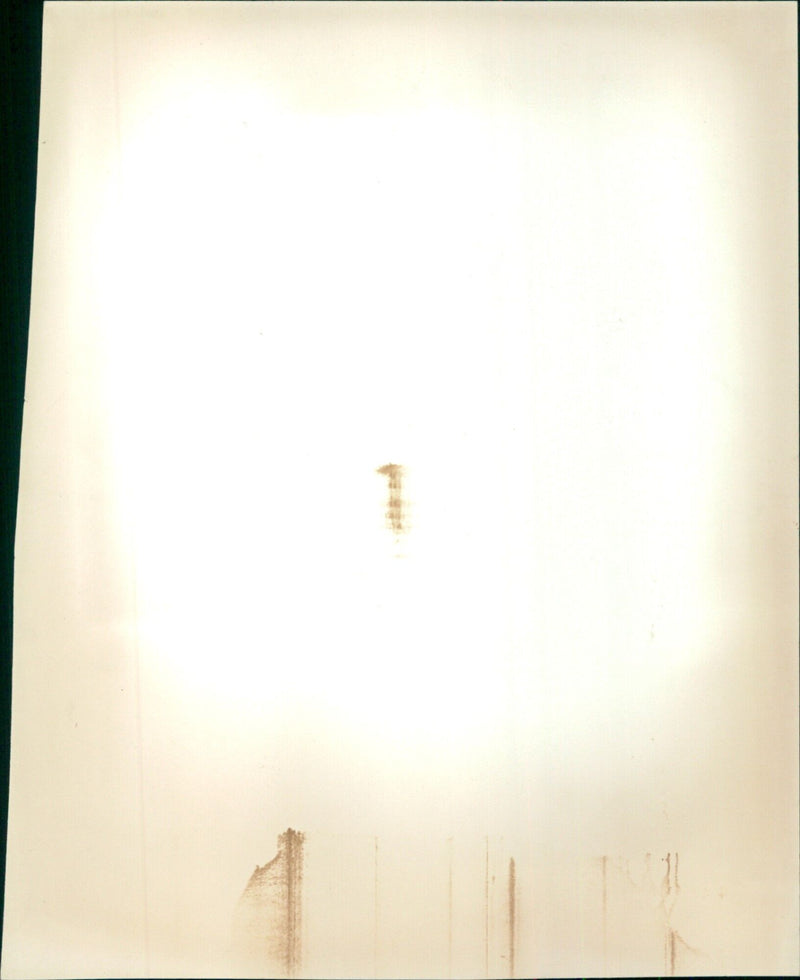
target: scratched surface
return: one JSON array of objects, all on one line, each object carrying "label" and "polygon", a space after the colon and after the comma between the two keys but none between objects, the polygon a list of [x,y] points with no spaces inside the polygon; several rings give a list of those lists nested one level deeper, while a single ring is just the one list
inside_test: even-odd
[{"label": "scratched surface", "polygon": [[[795,12],[789,4],[154,4],[47,5],[32,306],[16,556],[12,747],[3,977],[241,976],[233,962],[243,934],[286,972],[318,977],[790,974],[798,971],[796,116]],[[302,876],[277,839],[289,829],[304,834]]]}]

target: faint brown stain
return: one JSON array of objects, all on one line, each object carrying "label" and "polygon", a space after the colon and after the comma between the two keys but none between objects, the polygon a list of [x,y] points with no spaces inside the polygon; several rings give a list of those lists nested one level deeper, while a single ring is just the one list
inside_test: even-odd
[{"label": "faint brown stain", "polygon": [[664,878],[661,885],[662,905],[668,918],[671,913],[672,909],[677,901],[679,889],[678,880],[678,853],[669,852],[663,860],[666,866]]},{"label": "faint brown stain", "polygon": [[[664,873],[659,882],[655,882],[651,862],[653,856],[649,851],[645,856],[645,870],[640,880],[636,880],[631,876],[629,862],[618,859],[610,864],[607,856],[601,857],[604,966],[604,973],[609,973],[605,962],[607,937],[608,893],[609,887],[627,882],[628,887],[635,890],[644,889],[651,893],[660,892],[660,900],[655,908],[663,933],[663,971],[666,976],[683,975],[680,959],[687,954],[702,957],[706,955],[703,951],[691,946],[672,925],[672,912],[680,896],[679,869],[679,853],[670,852],[660,859],[664,865]],[[618,872],[619,878],[610,877],[609,872]]]},{"label": "faint brown stain", "polygon": [[704,955],[701,951],[692,947],[685,941],[677,930],[669,928],[667,934],[665,945],[665,964],[666,970],[670,976],[676,976],[677,960],[677,955],[679,946],[689,952],[700,956]]},{"label": "faint brown stain", "polygon": [[381,475],[387,477],[388,487],[388,496],[386,508],[386,526],[398,537],[407,530],[406,508],[403,497],[403,483],[404,469],[400,464],[389,463],[380,467],[375,471]]},{"label": "faint brown stain", "polygon": [[669,929],[668,933],[667,952],[669,975],[674,977],[675,973],[675,940],[676,934],[673,929]]},{"label": "faint brown stain", "polygon": [[302,908],[301,895],[303,871],[303,851],[304,835],[289,828],[278,841],[283,843],[286,853],[287,903],[286,930],[286,957],[287,975],[292,978],[298,975],[301,964],[301,918]]},{"label": "faint brown stain", "polygon": [[509,929],[509,973],[511,980],[515,977],[516,930],[516,870],[515,861],[512,856],[509,861],[508,882]]},{"label": "faint brown stain", "polygon": [[304,835],[290,828],[278,837],[278,854],[262,867],[256,866],[238,902],[234,919],[234,947],[239,962],[245,975],[297,977],[301,968],[303,853]]}]

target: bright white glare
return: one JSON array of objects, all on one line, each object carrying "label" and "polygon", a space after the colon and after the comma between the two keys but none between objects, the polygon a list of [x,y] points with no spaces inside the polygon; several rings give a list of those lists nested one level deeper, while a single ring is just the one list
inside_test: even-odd
[{"label": "bright white glare", "polygon": [[[115,392],[112,406],[121,492],[128,503],[138,571],[140,619],[152,650],[152,675],[185,691],[209,691],[257,717],[289,696],[393,738],[482,737],[521,683],[533,710],[561,689],[565,719],[666,647],[674,670],[688,657],[701,619],[704,483],[714,461],[706,456],[721,408],[700,403],[719,307],[705,289],[704,167],[687,124],[641,132],[633,116],[613,141],[589,135],[601,157],[602,188],[570,136],[548,131],[549,155],[535,151],[543,131],[512,126],[510,118],[441,110],[338,117],[290,114],[252,95],[217,88],[161,101],[122,142],[122,183],[108,199],[102,234]],[[389,460],[407,466],[414,524],[399,559],[382,519],[383,483],[373,470]],[[503,667],[487,673],[492,650]]]}]

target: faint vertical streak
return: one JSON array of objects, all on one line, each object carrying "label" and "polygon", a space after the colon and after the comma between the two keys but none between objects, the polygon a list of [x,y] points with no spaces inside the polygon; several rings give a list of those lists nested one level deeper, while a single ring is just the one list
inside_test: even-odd
[{"label": "faint vertical streak", "polygon": [[301,897],[303,852],[302,854],[303,835],[290,828],[283,837],[285,841],[287,898],[286,949],[286,967],[288,977],[293,978],[299,974],[301,959]]},{"label": "faint vertical streak", "polygon": [[511,980],[515,977],[515,956],[516,934],[516,875],[514,858],[512,857],[509,862],[508,900],[509,908],[509,973]]},{"label": "faint vertical streak", "polygon": [[604,975],[608,975],[607,953],[607,855],[602,856],[602,932],[603,954],[603,971]]},{"label": "faint vertical streak", "polygon": [[675,934],[674,930],[670,929],[669,934],[669,958],[670,976],[675,976]]},{"label": "faint vertical streak", "polygon": [[675,856],[674,882],[676,892],[679,891],[678,869],[678,865],[679,857],[676,851]]},{"label": "faint vertical streak", "polygon": [[378,925],[379,921],[378,916],[378,837],[375,835],[374,842],[374,926],[373,945],[374,967],[374,976],[378,977]]},{"label": "faint vertical streak", "polygon": [[291,836],[287,833],[286,844],[286,927],[285,946],[286,974],[288,978],[294,978],[293,946],[295,937],[294,933],[293,910],[294,901],[293,878],[293,842]]},{"label": "faint vertical streak", "polygon": [[453,932],[453,837],[448,838],[448,856],[449,860],[448,879],[448,980],[452,977],[452,954]]},{"label": "faint vertical streak", "polygon": [[488,980],[489,974],[489,839],[487,834],[485,841],[485,865],[484,888],[484,957],[485,975]]}]

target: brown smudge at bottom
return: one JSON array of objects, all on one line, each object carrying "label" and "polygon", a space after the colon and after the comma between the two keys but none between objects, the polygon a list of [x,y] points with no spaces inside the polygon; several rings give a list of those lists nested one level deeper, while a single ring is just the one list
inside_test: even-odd
[{"label": "brown smudge at bottom", "polygon": [[304,835],[290,828],[278,837],[278,854],[263,867],[256,867],[237,905],[233,927],[233,945],[238,965],[245,976],[297,977],[301,968],[303,852]]}]

